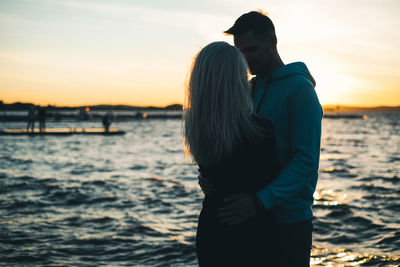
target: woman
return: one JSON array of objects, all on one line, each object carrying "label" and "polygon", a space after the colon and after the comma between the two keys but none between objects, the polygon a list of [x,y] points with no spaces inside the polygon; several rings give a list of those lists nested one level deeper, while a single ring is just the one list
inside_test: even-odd
[{"label": "woman", "polygon": [[247,74],[247,64],[239,50],[225,42],[215,42],[208,45],[201,50],[195,59],[192,68],[187,93],[184,133],[186,149],[199,166],[200,174],[205,177],[213,184],[213,191],[205,197],[199,219],[196,240],[196,250],[200,266],[256,266],[265,264],[269,253],[273,257],[273,248],[266,247],[264,240],[270,235],[268,226],[272,221],[272,212],[263,210],[256,216],[246,222],[231,226],[225,224],[218,219],[218,209],[222,206],[224,198],[239,192],[254,194],[276,177],[278,173],[275,146],[271,123],[254,115]]}]

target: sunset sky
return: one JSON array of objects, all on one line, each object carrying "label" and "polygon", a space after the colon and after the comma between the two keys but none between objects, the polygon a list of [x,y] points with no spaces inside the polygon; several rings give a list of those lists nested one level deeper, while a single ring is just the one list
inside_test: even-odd
[{"label": "sunset sky", "polygon": [[400,0],[316,0],[300,1],[279,0],[257,1],[206,0],[198,1],[176,0],[17,0],[0,0],[0,99],[7,103],[19,101],[44,105],[73,106],[77,105],[104,104],[156,105],[160,106],[183,102],[185,80],[193,57],[200,48],[213,41],[227,41],[233,45],[232,38],[221,33],[232,26],[237,17],[249,11],[261,9],[269,14],[275,25],[278,38],[278,49],[284,62],[304,61],[317,81],[316,90],[322,104],[340,104],[370,106],[379,105],[400,105]]}]

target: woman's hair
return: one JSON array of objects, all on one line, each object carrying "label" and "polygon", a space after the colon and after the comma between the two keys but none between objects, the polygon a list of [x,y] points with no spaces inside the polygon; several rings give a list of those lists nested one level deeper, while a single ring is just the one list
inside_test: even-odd
[{"label": "woman's hair", "polygon": [[193,62],[186,94],[184,122],[184,141],[186,152],[190,153],[195,161],[200,165],[206,166],[218,162],[231,153],[236,143],[244,137],[256,138],[261,135],[261,131],[254,123],[251,116],[253,109],[247,74],[248,74],[247,64],[245,59],[238,49],[225,42],[213,42],[202,49],[197,55]]}]

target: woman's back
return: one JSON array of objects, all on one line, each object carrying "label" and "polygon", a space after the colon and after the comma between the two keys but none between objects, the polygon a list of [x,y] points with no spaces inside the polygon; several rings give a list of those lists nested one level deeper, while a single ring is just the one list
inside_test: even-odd
[{"label": "woman's back", "polygon": [[201,174],[214,185],[214,190],[204,198],[202,210],[199,219],[198,230],[196,238],[196,248],[200,266],[256,266],[273,248],[266,247],[265,242],[271,234],[273,215],[273,211],[262,211],[252,218],[234,226],[226,225],[220,221],[218,209],[222,207],[224,198],[235,193],[241,192],[253,194],[263,188],[277,176],[278,172],[277,156],[272,126],[269,121],[254,117],[256,123],[263,127],[266,133],[264,137],[256,141],[248,138],[244,138],[234,146],[233,153],[218,163],[207,166],[200,166],[199,170]]},{"label": "woman's back", "polygon": [[258,124],[265,134],[257,140],[253,140],[245,136],[235,144],[232,153],[217,163],[211,164],[207,166],[199,166],[200,174],[212,183],[215,189],[206,199],[220,199],[230,194],[241,192],[250,193],[254,193],[262,189],[276,177],[278,173],[277,155],[275,147],[275,142],[273,132],[272,123],[265,119],[253,116],[254,123]]}]

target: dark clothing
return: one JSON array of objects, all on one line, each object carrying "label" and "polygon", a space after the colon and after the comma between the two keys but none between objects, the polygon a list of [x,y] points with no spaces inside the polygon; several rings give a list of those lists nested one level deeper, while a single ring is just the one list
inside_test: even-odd
[{"label": "dark clothing", "polygon": [[277,176],[279,171],[277,161],[277,155],[274,135],[272,123],[268,120],[257,116],[252,116],[254,122],[260,126],[264,133],[262,137],[257,140],[251,140],[247,137],[243,137],[242,140],[235,145],[231,154],[221,161],[208,166],[199,166],[199,170],[201,175],[214,185],[215,189],[212,194],[206,196],[205,201],[210,200],[216,197],[221,197],[221,195],[233,194],[239,192],[254,193],[263,188],[273,180]]},{"label": "dark clothing", "polygon": [[200,166],[199,170],[202,176],[206,177],[216,188],[213,192],[205,197],[199,219],[196,240],[196,249],[200,266],[256,266],[263,265],[269,257],[273,257],[272,250],[275,245],[273,242],[268,242],[272,233],[273,225],[273,210],[259,212],[257,216],[243,223],[233,226],[222,225],[217,218],[217,209],[222,206],[222,200],[227,196],[238,192],[255,193],[263,188],[278,175],[277,155],[272,125],[268,120],[254,117],[256,123],[263,127],[267,133],[263,139],[255,141],[245,137],[238,143],[229,157],[211,166]]},{"label": "dark clothing", "polygon": [[272,231],[271,239],[266,241],[274,244],[274,256],[271,262],[265,260],[262,266],[291,267],[308,267],[310,263],[310,255],[312,244],[312,235],[313,225],[312,220],[307,220],[302,222],[290,224],[276,224],[272,227]]},{"label": "dark clothing", "polygon": [[204,208],[200,215],[200,219],[196,239],[196,249],[200,266],[246,266],[250,267],[257,266],[284,267],[309,267],[312,242],[312,233],[313,227],[312,220],[291,224],[282,224],[274,223],[270,216],[271,214],[263,213],[241,225],[228,228],[207,219],[213,216],[204,213],[208,212]]},{"label": "dark clothing", "polygon": [[200,215],[196,238],[196,250],[199,264],[201,267],[206,266],[268,266],[267,262],[275,256],[273,252],[275,244],[270,241],[273,231],[271,214],[265,212],[241,224],[233,226],[227,226],[220,224],[216,218],[215,210],[208,209],[203,207]]}]

